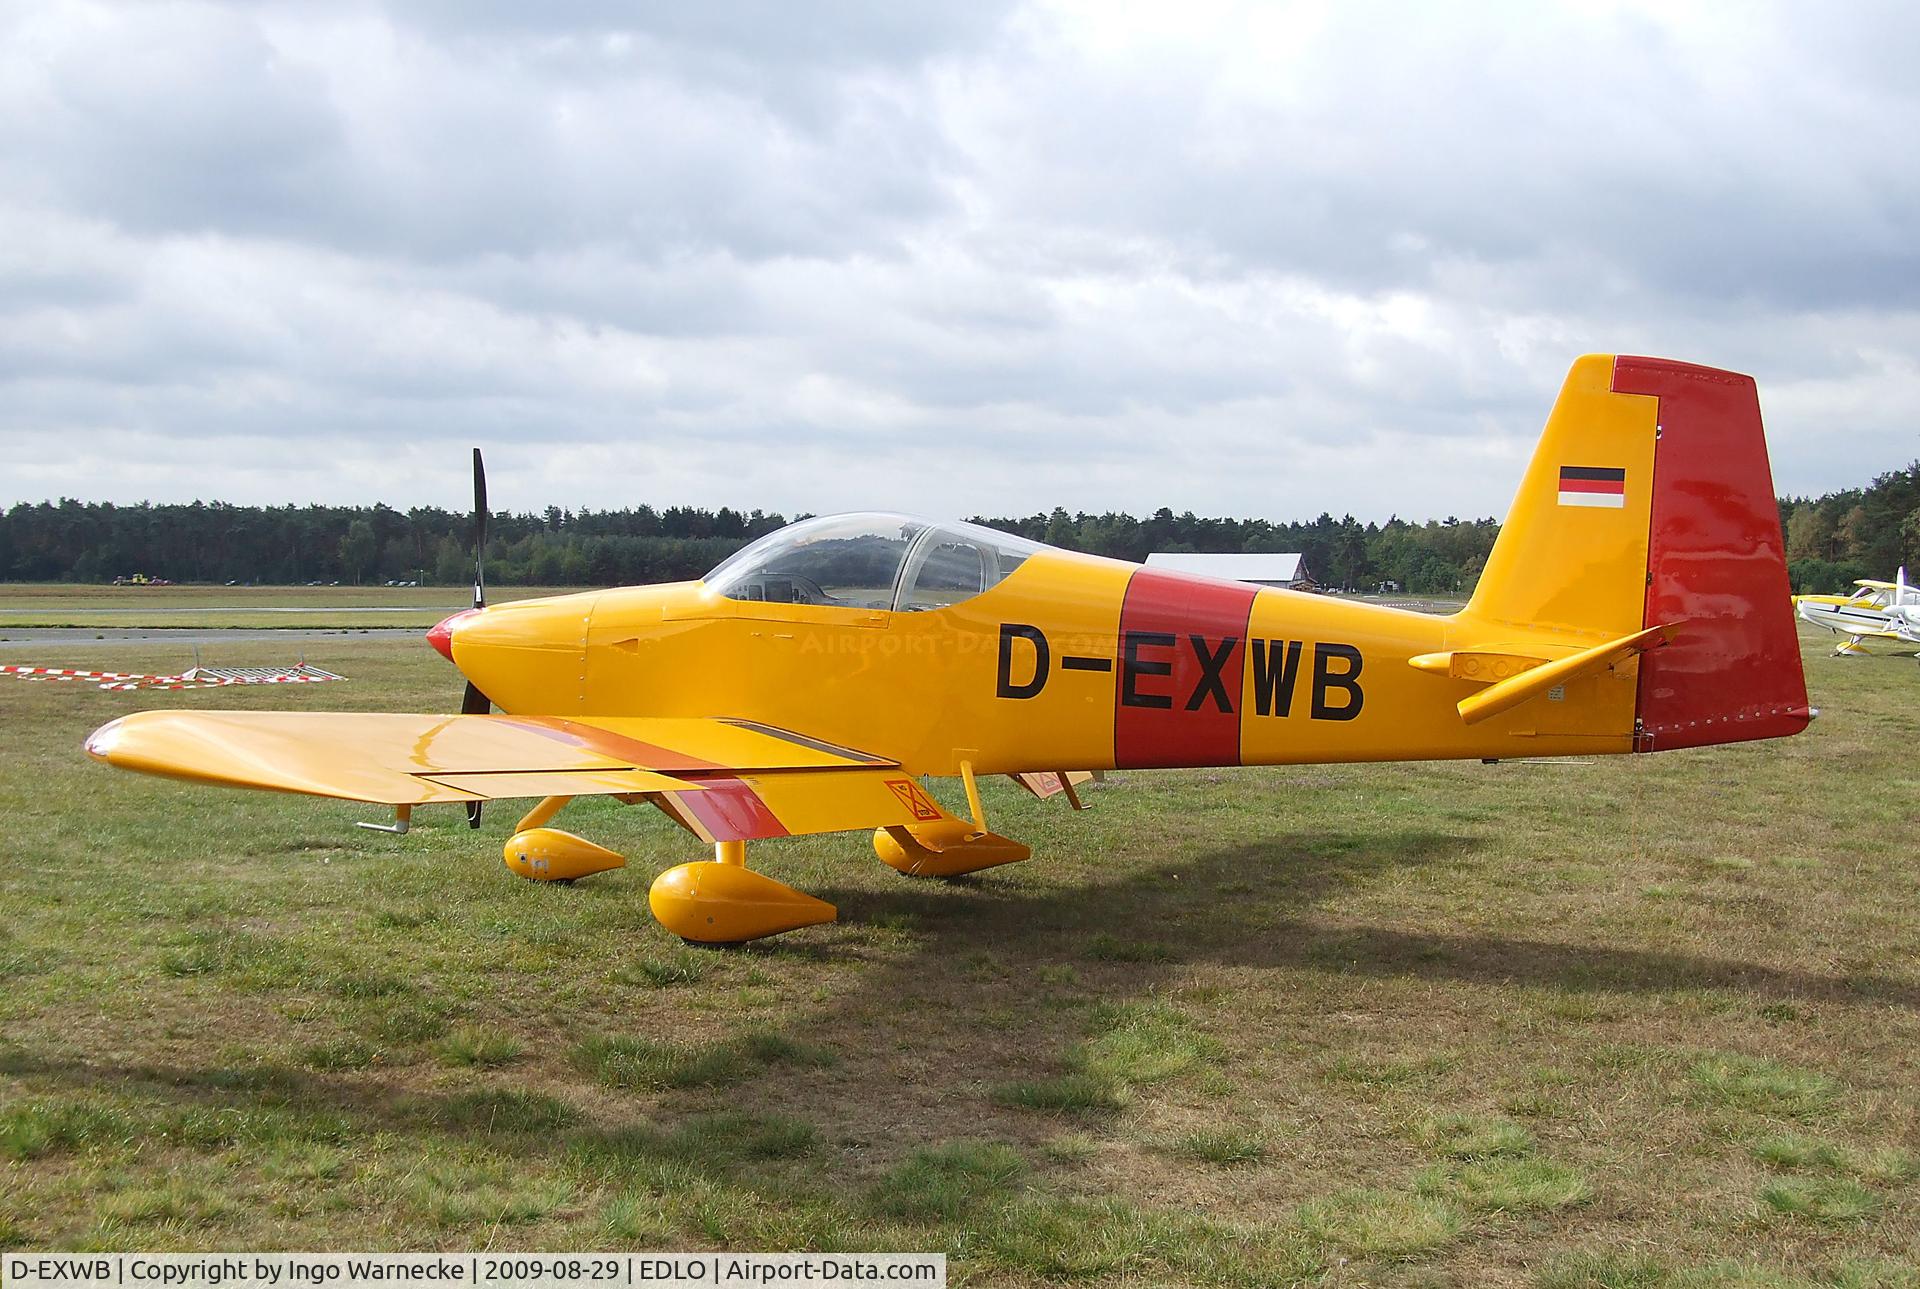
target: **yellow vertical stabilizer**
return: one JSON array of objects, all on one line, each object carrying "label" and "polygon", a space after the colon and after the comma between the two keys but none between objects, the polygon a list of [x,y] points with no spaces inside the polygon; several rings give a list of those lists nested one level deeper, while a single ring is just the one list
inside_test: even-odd
[{"label": "yellow vertical stabilizer", "polygon": [[1659,399],[1650,396],[1612,393],[1614,356],[1589,354],[1577,360],[1568,375],[1472,599],[1455,620],[1460,629],[1449,636],[1462,644],[1552,633],[1596,642],[1625,636],[1643,627]]}]

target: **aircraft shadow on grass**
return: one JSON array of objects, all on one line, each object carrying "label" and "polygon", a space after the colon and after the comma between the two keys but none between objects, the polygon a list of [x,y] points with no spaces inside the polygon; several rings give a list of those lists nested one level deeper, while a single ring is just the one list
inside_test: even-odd
[{"label": "aircraft shadow on grass", "polygon": [[[782,1027],[789,1038],[833,1049],[842,1058],[834,1067],[770,1064],[731,1086],[664,1093],[655,1122],[714,1108],[798,1113],[821,1121],[823,1100],[861,1105],[925,1141],[979,1134],[993,1085],[1061,1072],[1084,1034],[1084,1004],[1137,1002],[1171,988],[1195,962],[1270,972],[1469,983],[1625,994],[1731,989],[1767,998],[1920,1008],[1920,986],[1877,974],[1837,976],[1680,952],[1568,944],[1511,935],[1412,930],[1314,920],[1312,909],[1332,894],[1424,867],[1461,864],[1475,845],[1470,837],[1405,829],[1397,832],[1309,832],[1227,849],[1103,883],[1070,880],[1040,893],[988,879],[823,891],[852,922],[896,927],[917,941],[910,954],[870,967],[843,992]],[[363,1131],[487,1132],[491,1091],[398,1091],[384,1080],[271,1065],[247,1069],[95,1061],[51,1056],[19,1046],[0,1051],[0,1072],[78,1090],[114,1087],[191,1108],[282,1107],[338,1115]],[[844,924],[821,943],[765,941],[746,948],[743,958],[826,962],[865,954],[847,945]],[[495,1138],[520,1154],[557,1153],[606,1133],[523,1132]],[[528,1051],[517,1068],[528,1070],[565,1058],[561,1052]],[[1057,1122],[1034,1114],[1030,1133],[1039,1138],[1057,1129]],[[1021,1135],[1003,1113],[990,1127],[993,1135]]]},{"label": "aircraft shadow on grass", "polygon": [[[1125,966],[1136,991],[1162,985],[1188,963],[1619,993],[1658,993],[1690,989],[1727,989],[1808,1001],[1877,1002],[1920,1010],[1920,985],[1881,975],[1851,973],[1841,976],[1668,950],[1617,948],[1485,933],[1451,933],[1312,921],[1306,913],[1330,891],[1374,881],[1401,870],[1460,862],[1476,844],[1472,838],[1432,832],[1313,832],[1225,850],[1109,883],[1071,884],[1038,896],[990,891],[992,879],[965,879],[965,893],[911,889],[823,891],[853,919],[884,922],[905,916],[927,939],[915,959],[990,953],[1027,968],[1069,961],[1090,966],[1089,939],[1097,934],[1159,950]],[[801,948],[769,942],[762,953],[796,952]],[[917,975],[925,966],[917,960],[899,970]]]}]

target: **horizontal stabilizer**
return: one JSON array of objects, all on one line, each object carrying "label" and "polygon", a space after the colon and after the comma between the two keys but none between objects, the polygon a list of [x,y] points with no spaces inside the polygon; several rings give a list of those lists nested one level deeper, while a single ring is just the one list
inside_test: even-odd
[{"label": "horizontal stabilizer", "polygon": [[1484,650],[1464,651],[1457,650],[1419,655],[1408,659],[1409,665],[1424,672],[1479,684],[1494,684],[1553,660],[1557,655]]},{"label": "horizontal stabilizer", "polygon": [[1502,713],[1562,685],[1605,670],[1648,649],[1666,644],[1679,628],[1671,625],[1650,628],[1523,670],[1460,701],[1456,708],[1465,724],[1473,725]]}]

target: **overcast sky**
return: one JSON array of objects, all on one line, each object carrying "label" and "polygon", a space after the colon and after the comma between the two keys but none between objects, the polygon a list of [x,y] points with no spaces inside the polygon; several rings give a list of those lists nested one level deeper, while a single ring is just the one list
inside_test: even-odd
[{"label": "overcast sky", "polygon": [[188,4],[0,0],[0,504],[53,497],[466,505],[468,444],[487,449],[495,508],[703,504],[788,512],[884,507],[953,515],[1154,508],[1278,518],[1502,515],[1568,362],[1588,351],[1647,352],[1746,371],[1758,378],[1781,492],[1849,487],[1920,457],[1920,8],[1909,4],[1215,4],[545,0]]}]

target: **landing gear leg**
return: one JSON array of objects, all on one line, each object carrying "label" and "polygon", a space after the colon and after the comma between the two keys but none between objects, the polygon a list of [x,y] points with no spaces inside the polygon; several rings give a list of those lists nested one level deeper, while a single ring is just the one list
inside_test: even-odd
[{"label": "landing gear leg", "polygon": [[746,867],[746,842],[740,841],[717,842],[714,860],[682,864],[661,874],[650,888],[649,903],[655,918],[671,932],[691,942],[702,944],[737,944],[805,926],[834,921],[838,913],[833,905],[798,891]]}]

